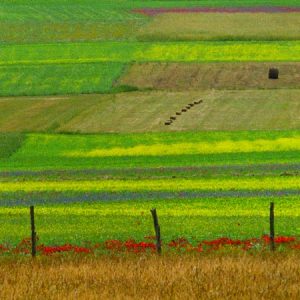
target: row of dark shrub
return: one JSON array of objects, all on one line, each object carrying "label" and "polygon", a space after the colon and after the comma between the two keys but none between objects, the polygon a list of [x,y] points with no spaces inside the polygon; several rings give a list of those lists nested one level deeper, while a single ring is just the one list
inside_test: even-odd
[{"label": "row of dark shrub", "polygon": [[170,125],[177,120],[178,117],[187,112],[193,107],[196,105],[202,104],[203,100],[199,100],[197,101],[192,102],[194,103],[190,103],[183,108],[182,107],[181,111],[177,111],[175,114],[175,116],[171,116],[166,122],[165,120],[165,125],[168,126]]}]

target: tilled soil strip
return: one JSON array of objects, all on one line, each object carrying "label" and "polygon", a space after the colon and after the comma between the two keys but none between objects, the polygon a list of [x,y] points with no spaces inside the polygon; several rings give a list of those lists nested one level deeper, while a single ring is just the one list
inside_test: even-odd
[{"label": "tilled soil strip", "polygon": [[195,7],[193,8],[154,8],[134,9],[133,12],[143,14],[149,16],[153,16],[166,13],[300,13],[300,7],[233,7],[221,8],[199,7]]}]

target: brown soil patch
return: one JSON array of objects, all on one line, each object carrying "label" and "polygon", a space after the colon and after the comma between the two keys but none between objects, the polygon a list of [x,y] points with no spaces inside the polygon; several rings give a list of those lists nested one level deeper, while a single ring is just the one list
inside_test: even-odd
[{"label": "brown soil patch", "polygon": [[[286,88],[293,89],[300,88],[300,63],[237,63],[207,63],[203,64],[197,63],[143,63],[132,65],[127,74],[120,79],[118,84],[135,86],[142,89],[149,88],[163,90],[181,90],[214,89],[250,89],[254,88],[261,89],[279,89]],[[275,67],[279,69],[279,80],[268,80],[268,73],[270,67]]]}]

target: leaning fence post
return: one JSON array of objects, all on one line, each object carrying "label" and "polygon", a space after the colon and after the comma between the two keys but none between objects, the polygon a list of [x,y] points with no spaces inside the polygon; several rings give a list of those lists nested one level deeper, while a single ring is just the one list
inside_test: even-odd
[{"label": "leaning fence post", "polygon": [[161,248],[161,244],[160,227],[158,222],[158,218],[156,209],[155,208],[150,210],[153,218],[154,223],[154,227],[156,236],[156,249],[158,254],[161,254],[162,249]]},{"label": "leaning fence post", "polygon": [[270,204],[270,247],[271,251],[275,251],[275,236],[274,219],[274,204],[272,201]]},{"label": "leaning fence post", "polygon": [[32,257],[35,257],[36,255],[36,236],[35,227],[34,210],[34,206],[30,206],[30,211],[31,227],[31,253]]}]

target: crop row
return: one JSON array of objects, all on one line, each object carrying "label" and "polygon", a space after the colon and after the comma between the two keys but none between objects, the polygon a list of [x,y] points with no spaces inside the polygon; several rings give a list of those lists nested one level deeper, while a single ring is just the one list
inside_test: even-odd
[{"label": "crop row", "polygon": [[[144,236],[153,235],[153,223],[149,209],[153,207],[157,208],[162,237],[163,241],[171,240],[179,236],[185,236],[192,241],[196,239],[213,239],[224,236],[235,239],[243,239],[255,236],[260,236],[269,232],[269,201],[275,202],[275,222],[277,235],[300,235],[299,227],[300,221],[298,196],[248,197],[205,198],[185,199],[180,198],[164,199],[142,199],[112,201],[108,199],[104,201],[82,197],[82,201],[77,203],[65,203],[62,198],[60,204],[55,201],[55,194],[52,194],[46,203],[35,204],[35,213],[36,229],[41,243],[52,245],[69,242],[80,245],[85,241],[100,242],[110,239],[117,239],[124,240],[131,238],[138,240],[142,240]],[[23,238],[30,235],[30,223],[28,206],[35,202],[29,198],[27,205],[6,207],[0,206],[0,222],[2,226],[0,232],[0,243],[9,243],[15,245]]]},{"label": "crop row", "polygon": [[13,66],[11,65],[56,64],[110,62],[128,62],[135,61],[139,62],[156,61],[160,62],[165,61],[196,62],[217,61],[215,62],[228,61],[300,61],[300,41],[258,42],[243,42],[235,41],[233,42],[146,42],[118,42],[84,43],[48,44],[7,45],[3,46],[0,55],[0,65]]},{"label": "crop row", "polygon": [[137,16],[129,13],[131,9],[140,8],[159,8],[166,7],[166,8],[183,7],[249,7],[261,5],[262,6],[300,6],[297,0],[248,0],[242,2],[238,0],[231,1],[225,0],[218,0],[192,1],[188,0],[156,1],[110,1],[102,0],[101,2],[94,0],[78,0],[71,3],[67,1],[51,0],[42,0],[31,2],[24,0],[2,0],[0,6],[2,12],[1,16],[1,20],[18,21],[41,21],[45,20],[54,21],[76,21],[80,20],[89,21],[99,20],[108,22],[121,21],[131,18],[137,18]]},{"label": "crop row", "polygon": [[[16,149],[9,150],[0,157],[0,165],[2,170],[23,170],[30,171],[34,170],[73,169],[96,169],[141,168],[140,173],[143,173],[143,168],[168,167],[190,167],[216,165],[225,165],[230,169],[230,165],[269,164],[264,167],[266,171],[276,168],[270,164],[280,163],[279,169],[284,171],[283,165],[289,163],[299,164],[299,131],[263,132],[238,132],[201,132],[134,134],[70,135],[31,134],[22,137],[22,143],[16,143],[17,139],[13,136],[1,138],[7,145],[5,149],[11,149],[11,145],[15,144]],[[286,170],[290,169],[287,164]]]},{"label": "crop row", "polygon": [[298,176],[286,177],[233,178],[181,179],[159,179],[155,180],[151,179],[141,180],[112,180],[90,181],[42,181],[8,182],[0,182],[0,190],[3,192],[13,192],[22,191],[26,192],[45,191],[58,191],[56,192],[72,191],[76,192],[79,191],[83,192],[94,191],[188,191],[192,190],[197,191],[206,191],[247,190],[300,190],[300,182]]},{"label": "crop row", "polygon": [[121,156],[154,156],[158,155],[162,156],[184,154],[190,154],[233,153],[265,152],[300,151],[300,136],[290,138],[279,138],[275,140],[267,140],[259,139],[254,141],[244,140],[237,141],[227,140],[216,142],[211,142],[191,143],[187,142],[183,143],[175,143],[170,145],[164,144],[144,145],[140,145],[132,147],[118,147],[110,149],[95,149],[87,152],[81,151],[72,151],[66,152],[65,156],[76,157],[107,157],[112,156],[116,157]]}]

